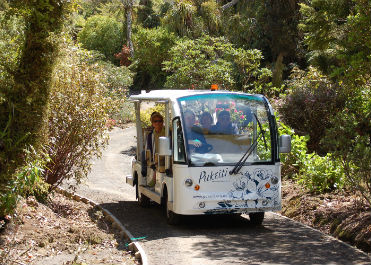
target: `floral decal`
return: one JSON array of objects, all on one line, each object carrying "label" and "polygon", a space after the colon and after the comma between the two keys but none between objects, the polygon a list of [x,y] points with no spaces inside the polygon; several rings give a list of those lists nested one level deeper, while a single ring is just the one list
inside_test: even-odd
[{"label": "floral decal", "polygon": [[279,193],[279,183],[273,184],[271,181],[273,174],[271,170],[261,169],[255,169],[252,175],[249,171],[242,172],[242,176],[237,179],[233,182],[233,187],[229,192],[227,197],[229,199],[218,202],[219,208],[215,209],[216,213],[218,210],[225,209],[232,210],[237,208],[264,208],[275,207],[279,206],[280,202]]}]

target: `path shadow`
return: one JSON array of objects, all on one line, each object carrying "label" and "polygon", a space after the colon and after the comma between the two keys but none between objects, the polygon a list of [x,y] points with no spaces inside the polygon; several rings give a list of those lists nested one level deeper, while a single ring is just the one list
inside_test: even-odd
[{"label": "path shadow", "polygon": [[160,205],[153,205],[148,208],[139,208],[137,201],[121,201],[117,203],[107,203],[100,205],[110,211],[128,228],[135,238],[140,238],[144,243],[174,237],[194,238],[192,248],[197,255],[192,258],[201,258],[205,256],[217,262],[214,264],[222,264],[224,260],[232,259],[247,264],[259,264],[263,263],[276,264],[371,264],[367,256],[361,254],[340,242],[329,238],[318,232],[284,218],[271,214],[265,219],[262,226],[254,227],[246,216],[232,216],[228,215],[210,216],[185,216],[181,225],[171,226],[167,224]]},{"label": "path shadow", "polygon": [[136,154],[136,148],[135,146],[131,146],[129,149],[121,151],[120,153],[124,155],[131,156],[135,156]]}]

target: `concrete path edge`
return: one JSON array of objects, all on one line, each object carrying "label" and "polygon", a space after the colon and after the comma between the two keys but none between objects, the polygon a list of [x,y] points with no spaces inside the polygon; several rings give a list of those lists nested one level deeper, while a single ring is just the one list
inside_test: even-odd
[{"label": "concrete path edge", "polygon": [[64,189],[57,187],[55,191],[63,195],[76,201],[80,201],[98,208],[102,211],[107,221],[111,223],[113,227],[120,230],[120,236],[123,236],[131,242],[128,246],[129,250],[133,252],[136,259],[143,265],[148,265],[148,260],[144,250],[140,244],[140,243],[135,241],[133,236],[128,229],[126,229],[118,219],[109,211],[101,206],[97,203],[92,200],[78,194],[72,193]]}]

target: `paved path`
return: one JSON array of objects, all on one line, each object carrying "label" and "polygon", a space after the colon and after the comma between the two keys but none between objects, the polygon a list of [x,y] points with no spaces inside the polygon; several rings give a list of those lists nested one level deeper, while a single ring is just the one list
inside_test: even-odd
[{"label": "paved path", "polygon": [[370,259],[366,254],[321,233],[285,218],[271,213],[267,214],[262,227],[256,228],[251,227],[247,217],[213,216],[206,216],[186,218],[184,224],[175,227],[167,225],[165,218],[162,214],[160,207],[154,205],[147,209],[143,209],[138,206],[135,199],[135,189],[125,183],[125,176],[130,173],[130,161],[135,146],[134,127],[123,130],[116,127],[111,133],[111,140],[101,159],[94,161],[94,166],[86,184],[80,187],[76,192],[94,200],[113,213],[136,238],[142,238],[140,241],[148,257],[149,264],[153,265],[172,264],[181,265],[200,264],[204,265],[213,264],[332,264],[371,264]]}]

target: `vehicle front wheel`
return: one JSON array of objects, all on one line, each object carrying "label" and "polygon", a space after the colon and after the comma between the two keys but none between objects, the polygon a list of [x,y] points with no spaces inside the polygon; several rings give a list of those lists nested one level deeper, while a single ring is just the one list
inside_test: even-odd
[{"label": "vehicle front wheel", "polygon": [[148,208],[150,205],[150,200],[149,198],[138,191],[138,185],[136,185],[136,188],[138,200],[139,205],[144,208]]},{"label": "vehicle front wheel", "polygon": [[163,204],[164,210],[166,217],[167,223],[171,225],[176,225],[180,224],[181,220],[181,215],[177,214],[170,210],[169,211],[168,204],[168,196],[166,191],[163,198]]},{"label": "vehicle front wheel", "polygon": [[261,225],[264,219],[264,212],[256,212],[254,213],[249,213],[250,223],[255,226]]}]

